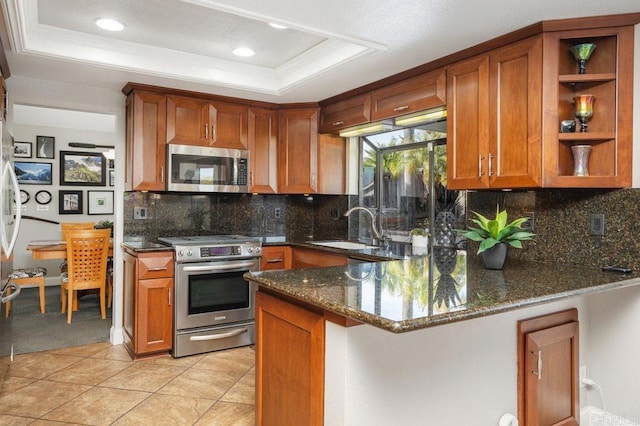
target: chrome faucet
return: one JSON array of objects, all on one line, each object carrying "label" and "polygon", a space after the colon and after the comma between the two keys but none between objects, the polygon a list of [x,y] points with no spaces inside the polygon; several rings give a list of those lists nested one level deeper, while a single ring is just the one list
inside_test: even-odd
[{"label": "chrome faucet", "polygon": [[[347,210],[344,214],[345,217],[348,217],[352,212],[357,211],[363,211],[367,213],[370,217],[370,223],[371,231],[373,238],[373,245],[386,246],[388,243],[388,237],[384,233],[382,223],[381,221],[379,225],[379,229],[376,223],[376,215],[369,209],[365,207],[360,206],[356,206]],[[382,213],[379,214],[382,216]]]}]

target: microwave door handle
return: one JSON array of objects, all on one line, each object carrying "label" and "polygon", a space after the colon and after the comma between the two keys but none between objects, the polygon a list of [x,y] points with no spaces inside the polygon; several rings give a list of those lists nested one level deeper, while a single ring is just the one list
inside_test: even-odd
[{"label": "microwave door handle", "polygon": [[197,266],[185,266],[183,269],[184,272],[192,272],[215,271],[226,271],[251,267],[255,266],[255,262],[245,262],[243,263],[229,263],[217,265]]}]

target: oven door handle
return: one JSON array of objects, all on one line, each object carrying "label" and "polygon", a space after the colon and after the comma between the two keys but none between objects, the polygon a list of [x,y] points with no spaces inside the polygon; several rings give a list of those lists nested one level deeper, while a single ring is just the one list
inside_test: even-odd
[{"label": "oven door handle", "polygon": [[222,263],[222,261],[220,265],[213,265],[191,266],[184,266],[183,269],[184,272],[192,272],[215,271],[227,271],[253,267],[256,266],[256,262],[252,261],[253,262],[231,263]]},{"label": "oven door handle", "polygon": [[189,341],[206,341],[223,339],[237,336],[244,333],[248,332],[248,328],[240,328],[242,329],[237,329],[229,332],[211,335],[197,336],[191,336]]}]

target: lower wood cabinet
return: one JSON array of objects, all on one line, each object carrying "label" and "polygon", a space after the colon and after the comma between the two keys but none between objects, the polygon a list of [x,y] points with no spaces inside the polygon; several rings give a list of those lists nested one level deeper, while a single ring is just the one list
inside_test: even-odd
[{"label": "lower wood cabinet", "polygon": [[530,426],[566,426],[579,424],[579,398],[578,385],[579,375],[578,336],[579,332],[578,313],[576,308],[564,311],[524,320],[518,322],[518,415],[520,424]]},{"label": "lower wood cabinet", "polygon": [[292,265],[292,250],[290,246],[263,246],[260,267],[261,270],[270,270],[291,269]]},{"label": "lower wood cabinet", "polygon": [[340,266],[345,266],[348,262],[348,256],[330,253],[319,250],[295,247],[292,251],[292,269],[321,267]]},{"label": "lower wood cabinet", "polygon": [[320,426],[324,424],[324,400],[325,324],[323,315],[271,296],[259,291],[256,296],[256,426]]},{"label": "lower wood cabinet", "polygon": [[125,250],[124,257],[124,306],[123,315],[124,343],[125,347],[134,359],[145,356],[169,352],[172,348],[174,264],[173,253],[168,251],[137,253]]}]

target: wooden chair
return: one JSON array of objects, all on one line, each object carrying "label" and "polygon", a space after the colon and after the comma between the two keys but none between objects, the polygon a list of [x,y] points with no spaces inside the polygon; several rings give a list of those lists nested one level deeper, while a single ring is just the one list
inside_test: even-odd
[{"label": "wooden chair", "polygon": [[[9,279],[16,284],[22,286],[30,284],[37,284],[39,288],[40,308],[41,313],[45,314],[45,307],[46,303],[45,298],[45,277],[47,273],[47,269],[42,267],[36,267],[32,268],[28,268],[14,269],[9,275]],[[6,306],[5,315],[7,318],[10,314],[11,308],[11,302],[7,302]]]},{"label": "wooden chair", "polygon": [[[67,231],[72,230],[87,230],[94,229],[94,222],[79,222],[75,223],[60,223],[62,239],[66,241],[66,235]],[[66,260],[59,265],[61,274],[67,271],[67,264]]]},{"label": "wooden chair", "polygon": [[110,229],[93,229],[91,230],[68,230],[66,234],[68,271],[61,275],[61,289],[62,313],[67,312],[67,323],[71,323],[73,308],[74,292],[79,290],[98,289],[100,301],[102,319],[106,319],[105,298],[107,260],[110,240]]}]

